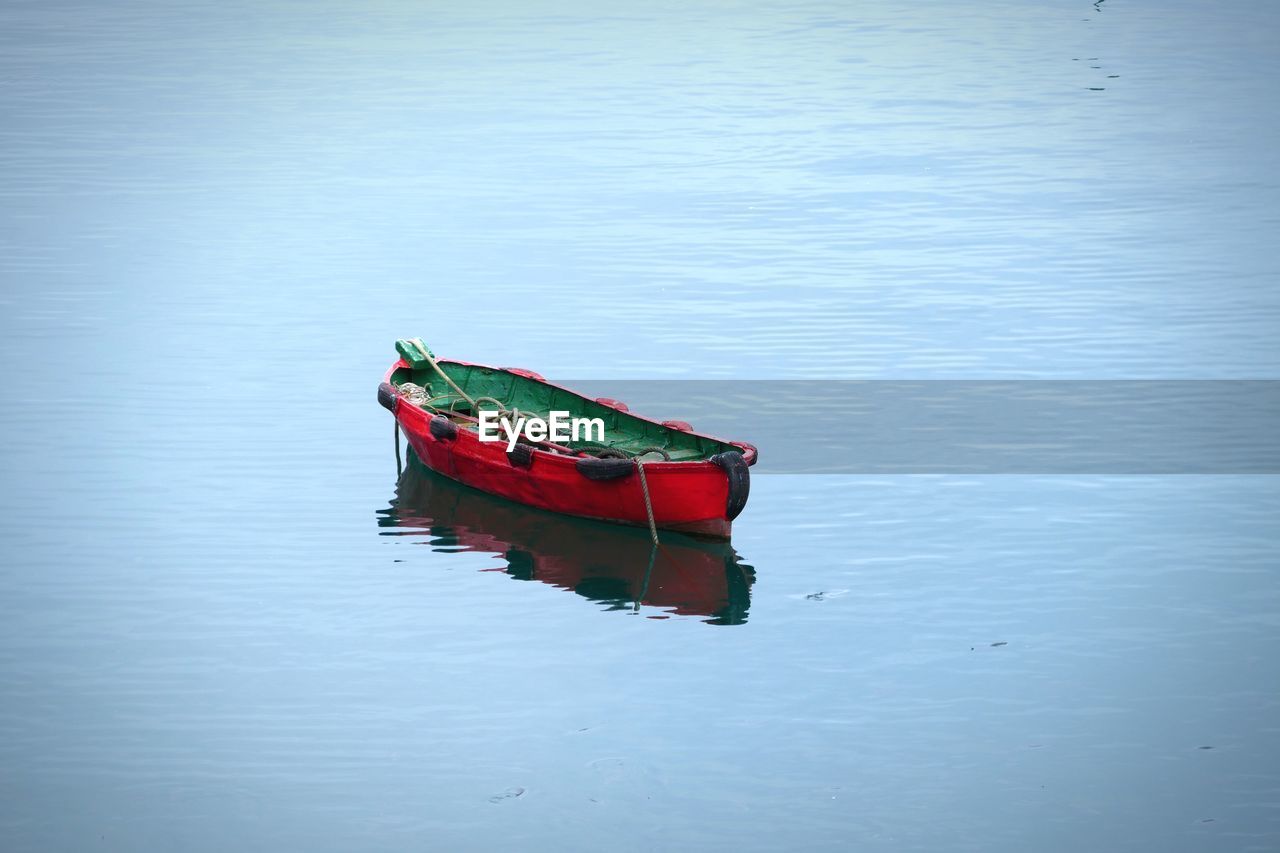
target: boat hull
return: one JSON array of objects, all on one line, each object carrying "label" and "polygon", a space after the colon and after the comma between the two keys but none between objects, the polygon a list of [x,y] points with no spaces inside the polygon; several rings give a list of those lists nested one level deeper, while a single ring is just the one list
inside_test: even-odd
[{"label": "boat hull", "polygon": [[[432,414],[395,394],[386,404],[420,461],[429,468],[453,480],[503,498],[558,513],[630,525],[649,525],[641,476],[635,471],[616,479],[590,480],[577,469],[576,458],[546,450],[535,450],[527,467],[509,460],[504,442],[482,442],[474,431],[460,428],[445,436],[434,435],[430,425]],[[731,532],[730,481],[724,469],[709,460],[671,462],[661,461],[643,462],[656,527],[707,537],[728,538]],[[402,359],[388,371],[383,388],[395,372],[408,366]],[[740,445],[752,463],[756,450],[749,445]]]}]

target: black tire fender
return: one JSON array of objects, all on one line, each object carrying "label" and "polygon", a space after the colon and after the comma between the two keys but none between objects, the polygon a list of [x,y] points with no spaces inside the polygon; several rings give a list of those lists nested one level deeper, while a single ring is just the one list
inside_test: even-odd
[{"label": "black tire fender", "polygon": [[527,468],[531,467],[534,458],[533,454],[534,448],[530,445],[522,443],[517,443],[514,448],[506,453],[507,458],[512,467]]},{"label": "black tire fender", "polygon": [[628,476],[635,470],[636,463],[628,458],[610,458],[585,457],[577,459],[575,464],[579,473],[587,479],[595,481],[604,481],[618,479]]},{"label": "black tire fender", "polygon": [[457,439],[458,426],[442,415],[434,415],[429,422],[429,430],[431,435],[438,440],[444,441]]},{"label": "black tire fender", "polygon": [[394,414],[396,402],[398,396],[397,389],[390,382],[382,382],[378,388],[377,397],[379,404]]},{"label": "black tire fender", "polygon": [[737,451],[727,451],[711,457],[710,460],[725,471],[728,479],[728,496],[726,504],[726,518],[731,522],[742,512],[747,502],[750,488],[750,479],[749,468],[742,454]]}]

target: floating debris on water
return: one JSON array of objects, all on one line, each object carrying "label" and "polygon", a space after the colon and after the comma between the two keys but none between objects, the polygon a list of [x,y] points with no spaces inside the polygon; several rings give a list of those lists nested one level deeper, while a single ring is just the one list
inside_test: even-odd
[{"label": "floating debris on water", "polygon": [[517,786],[506,789],[503,793],[495,795],[489,798],[489,802],[494,803],[498,803],[510,799],[515,799],[521,797],[526,793],[526,789]]},{"label": "floating debris on water", "polygon": [[846,589],[833,589],[831,590],[823,590],[806,594],[797,593],[787,596],[793,599],[799,600],[822,601],[846,595],[852,590]]}]

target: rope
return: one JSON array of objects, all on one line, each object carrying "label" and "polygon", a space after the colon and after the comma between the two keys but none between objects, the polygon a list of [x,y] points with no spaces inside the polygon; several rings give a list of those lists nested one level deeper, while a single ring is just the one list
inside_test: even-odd
[{"label": "rope", "polygon": [[409,341],[421,354],[428,362],[432,368],[436,371],[455,392],[469,402],[475,411],[476,407],[475,401],[462,390],[443,370],[437,363],[436,360],[424,345],[420,338],[409,339]]},{"label": "rope", "polygon": [[[489,401],[495,405],[500,418],[514,420],[514,416],[518,416],[518,410],[514,409],[508,410],[502,402],[492,397],[484,396],[473,398],[466,394],[440,366],[420,338],[415,338],[408,341],[428,362],[433,369],[453,390],[454,394],[446,394],[434,397],[419,403],[419,405],[428,406],[437,401],[456,395],[467,402],[475,416],[479,416],[481,410],[479,405],[479,401]],[[449,412],[452,414],[458,400],[454,400],[449,406]]]},{"label": "rope", "polygon": [[[492,397],[484,396],[472,398],[442,369],[420,338],[413,338],[408,341],[427,361],[433,369],[453,390],[454,394],[446,394],[415,402],[423,407],[439,408],[431,404],[455,395],[466,401],[475,417],[479,417],[481,410],[479,405],[480,401],[489,401],[495,405],[500,419],[506,419],[514,422],[519,414],[517,409],[508,410],[502,402]],[[448,410],[451,415],[458,401],[456,399],[449,404]]]},{"label": "rope", "polygon": [[473,406],[473,415],[478,418],[481,412],[479,405],[482,401],[487,401],[492,403],[496,406],[499,416],[504,418],[508,415],[513,414],[515,410],[507,410],[504,404],[495,398],[486,396],[476,397]]},{"label": "rope", "polygon": [[650,555],[640,591],[635,600],[633,612],[639,612],[641,603],[647,594],[651,576],[659,550],[661,546],[658,537],[651,499],[644,470],[644,464],[641,458],[637,455],[635,462],[640,477],[652,542]]},{"label": "rope", "polygon": [[583,453],[592,454],[599,458],[630,458],[635,462],[639,475],[652,541],[656,547],[659,543],[651,497],[647,484],[647,479],[644,469],[643,456],[649,453],[659,453],[665,461],[670,461],[670,455],[665,449],[657,447],[650,447],[634,452],[612,447],[595,446],[574,448],[575,455]]},{"label": "rope", "polygon": [[393,416],[394,445],[397,469],[397,479],[401,476],[403,472],[400,447],[400,433],[399,424]]},{"label": "rope", "polygon": [[651,548],[648,564],[643,578],[640,590],[635,599],[633,609],[633,613],[638,613],[642,602],[647,595],[652,573],[658,552],[658,546],[656,542]]},{"label": "rope", "polygon": [[664,461],[671,461],[670,453],[663,448],[654,446],[635,451],[622,447],[615,447],[592,442],[590,443],[578,443],[575,447],[571,448],[576,455],[586,454],[593,455],[599,458],[618,458],[625,459],[642,457],[650,453],[656,453],[662,456]]},{"label": "rope", "polygon": [[643,462],[640,458],[636,458],[635,461],[639,475],[646,509],[651,536],[655,548],[659,545],[659,541],[657,532],[652,503],[647,483]]}]

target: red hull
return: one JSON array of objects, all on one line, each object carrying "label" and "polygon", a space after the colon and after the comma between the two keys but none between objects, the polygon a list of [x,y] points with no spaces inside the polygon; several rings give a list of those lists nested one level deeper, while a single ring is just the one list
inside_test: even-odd
[{"label": "red hull", "polygon": [[[564,514],[634,525],[648,525],[648,517],[639,476],[600,481],[587,479],[577,470],[574,458],[547,450],[535,450],[533,463],[527,468],[516,467],[508,460],[503,442],[481,442],[474,432],[459,429],[453,439],[438,439],[430,433],[430,413],[396,396],[392,412],[419,459],[430,469],[464,484],[524,504]],[[713,462],[705,461],[647,462],[643,463],[657,527],[699,535],[729,538],[732,522],[727,516],[729,485],[725,471]],[[748,464],[754,463],[757,454],[753,446],[736,442]],[[389,382],[396,370],[410,366],[401,359],[388,370],[383,382]]]}]

